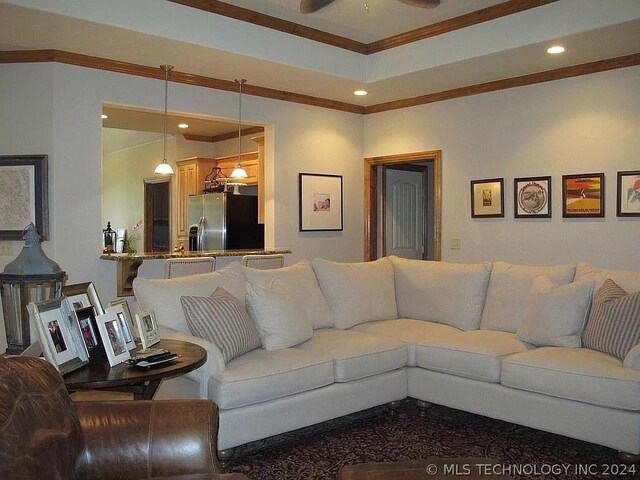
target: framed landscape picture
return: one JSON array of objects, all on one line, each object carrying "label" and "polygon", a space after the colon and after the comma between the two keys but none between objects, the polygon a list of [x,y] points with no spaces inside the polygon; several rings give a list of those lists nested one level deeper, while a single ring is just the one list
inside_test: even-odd
[{"label": "framed landscape picture", "polygon": [[494,178],[496,179],[473,180],[470,182],[471,188],[471,218],[481,218],[504,217],[504,178]]},{"label": "framed landscape picture", "polygon": [[591,174],[575,174],[562,176],[562,194],[563,218],[575,218],[604,217],[604,192],[605,180],[604,173],[593,173]]},{"label": "framed landscape picture", "polygon": [[343,231],[343,181],[342,176],[338,175],[299,173],[299,231]]},{"label": "framed landscape picture", "polygon": [[544,176],[542,177],[523,177],[514,179],[514,218],[551,218],[551,176]]},{"label": "framed landscape picture", "polygon": [[635,171],[625,171],[617,172],[617,217],[640,217],[640,170]]}]

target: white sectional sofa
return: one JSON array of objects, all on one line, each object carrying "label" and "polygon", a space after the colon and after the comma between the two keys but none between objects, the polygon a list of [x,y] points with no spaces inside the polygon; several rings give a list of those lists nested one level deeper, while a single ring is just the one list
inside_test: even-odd
[{"label": "white sectional sofa", "polygon": [[[220,414],[218,446],[222,458],[229,456],[238,445],[372,407],[413,397],[423,409],[435,403],[604,445],[632,455],[640,455],[640,345],[633,348],[622,358],[583,347],[581,339],[593,297],[605,280],[610,279],[629,293],[640,292],[640,272],[604,270],[590,265],[526,266],[505,263],[463,264],[409,260],[391,257],[372,262],[336,263],[318,259],[275,270],[259,271],[232,265],[216,272],[168,280],[136,279],[133,286],[140,309],[154,309],[163,338],[185,339],[203,346],[209,354],[206,364],[188,375],[165,383],[158,394],[214,399]],[[226,362],[215,343],[192,335],[179,298],[185,295],[206,297],[221,286],[246,306],[253,319],[269,323],[277,349],[256,348]],[[259,328],[263,344],[270,333]],[[309,330],[299,328],[298,322],[311,324]]]}]

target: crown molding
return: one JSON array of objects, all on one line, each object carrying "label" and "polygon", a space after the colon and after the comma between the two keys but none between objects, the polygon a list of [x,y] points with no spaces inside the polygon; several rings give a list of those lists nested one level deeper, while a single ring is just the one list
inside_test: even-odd
[{"label": "crown molding", "polygon": [[[184,138],[189,141],[195,141],[215,143],[226,140],[239,138],[237,132],[234,131],[230,132],[212,136],[199,135],[187,134],[183,134]],[[264,127],[258,126],[253,127],[243,128],[240,133],[241,136],[245,136],[264,133]]]}]

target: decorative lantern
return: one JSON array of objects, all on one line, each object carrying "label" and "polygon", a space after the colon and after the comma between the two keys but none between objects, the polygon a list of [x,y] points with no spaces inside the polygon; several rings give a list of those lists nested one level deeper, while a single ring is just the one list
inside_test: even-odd
[{"label": "decorative lantern", "polygon": [[32,222],[27,228],[24,236],[25,244],[18,257],[6,266],[0,277],[0,292],[8,347],[7,354],[19,354],[31,345],[30,327],[27,304],[31,302],[37,302],[62,296],[63,279],[65,274],[56,263],[47,257],[43,251],[40,242],[40,236]]},{"label": "decorative lantern", "polygon": [[116,241],[117,235],[116,231],[112,230],[110,221],[107,222],[107,228],[102,230],[103,236],[103,253],[109,254],[114,252],[116,248]]}]

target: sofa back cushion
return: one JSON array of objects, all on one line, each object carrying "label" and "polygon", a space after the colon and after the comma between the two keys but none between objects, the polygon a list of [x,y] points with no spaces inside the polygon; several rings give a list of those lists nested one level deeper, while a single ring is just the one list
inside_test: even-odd
[{"label": "sofa back cushion", "polygon": [[558,286],[570,283],[573,279],[575,274],[575,265],[538,266],[514,265],[506,262],[497,261],[493,263],[480,329],[504,331],[515,333],[523,318],[527,297],[535,279],[539,276],[546,276]]},{"label": "sofa back cushion", "polygon": [[391,256],[394,272],[398,317],[432,321],[448,325],[464,330],[475,330],[479,328],[491,270],[491,264],[464,264],[417,260],[412,260]]},{"label": "sofa back cushion", "polygon": [[244,270],[247,282],[254,286],[268,288],[275,282],[287,285],[292,288],[293,294],[301,303],[311,324],[314,329],[334,326],[334,317],[320,288],[313,269],[309,261],[305,259],[293,265],[281,268],[265,270],[254,269],[245,267]]},{"label": "sofa back cushion", "polygon": [[240,301],[241,306],[245,309],[245,277],[239,262],[233,262],[218,271],[213,272],[170,279],[145,279],[138,276],[133,283],[134,293],[141,311],[147,311],[153,309],[159,325],[186,333],[191,334],[180,300],[181,296],[191,296],[206,297],[210,295],[219,287],[223,288]]},{"label": "sofa back cushion", "polygon": [[393,267],[390,260],[385,258],[370,262],[342,263],[333,262],[322,259],[314,259],[312,263],[319,285],[335,318],[335,327],[341,329],[348,329],[358,324],[376,320],[397,319],[397,314]]},{"label": "sofa back cushion", "polygon": [[612,279],[617,285],[628,293],[632,293],[640,291],[640,271],[630,271],[605,269],[593,266],[587,263],[580,262],[576,268],[575,281],[584,280],[591,280],[595,281],[595,287],[594,296],[606,279]]}]

